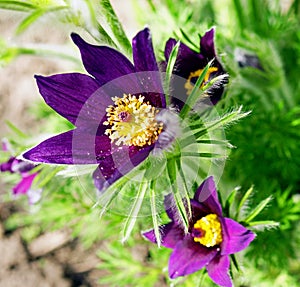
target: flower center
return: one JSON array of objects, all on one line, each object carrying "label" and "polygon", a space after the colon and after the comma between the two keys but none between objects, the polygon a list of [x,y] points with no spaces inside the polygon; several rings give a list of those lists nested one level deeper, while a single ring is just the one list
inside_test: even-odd
[{"label": "flower center", "polygon": [[110,105],[106,110],[107,120],[102,124],[111,126],[105,130],[105,134],[108,135],[112,142],[115,142],[116,145],[124,144],[125,145],[132,146],[131,145],[140,147],[153,144],[157,139],[163,128],[163,124],[155,119],[159,111],[157,108],[151,106],[148,102],[144,103],[144,97],[140,95],[139,97],[124,94],[123,98],[113,97],[114,105]]},{"label": "flower center", "polygon": [[[190,74],[184,86],[187,91],[186,94],[189,95],[190,95],[193,89],[194,85],[193,80],[195,80],[202,74],[203,70],[204,69],[200,69],[198,70],[190,73]],[[210,67],[207,72],[205,76],[202,85],[201,83],[201,88],[207,83],[211,74],[211,73],[219,71],[217,67]]]},{"label": "flower center", "polygon": [[221,243],[222,241],[222,229],[221,224],[216,214],[210,214],[204,217],[203,217],[194,224],[194,228],[193,233],[195,243],[196,242],[198,242],[207,247],[212,247]]}]

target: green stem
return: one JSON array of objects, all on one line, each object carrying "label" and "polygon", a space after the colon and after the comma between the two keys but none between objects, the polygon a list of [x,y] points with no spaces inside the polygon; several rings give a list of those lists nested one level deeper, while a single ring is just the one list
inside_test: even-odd
[{"label": "green stem", "polygon": [[181,167],[180,160],[180,158],[177,158],[176,162],[178,171],[180,175],[183,182],[184,192],[184,197],[186,200],[187,204],[187,208],[188,214],[187,213],[188,218],[191,218],[192,214],[191,206],[189,198],[188,190],[186,180],[183,171]]},{"label": "green stem", "polygon": [[169,94],[170,82],[175,64],[177,57],[178,52],[180,44],[179,40],[176,45],[173,48],[170,55],[167,66],[166,71],[166,77],[164,82],[165,90],[166,106],[169,106],[170,104],[170,96]]},{"label": "green stem", "polygon": [[100,0],[100,6],[102,7],[102,11],[106,19],[106,20],[110,27],[112,32],[116,39],[118,43],[118,45],[126,54],[131,55],[131,50],[132,50],[130,41],[128,39],[120,22],[118,17],[115,12],[109,0]]},{"label": "green stem", "polygon": [[24,47],[19,47],[21,48],[17,48],[17,53],[20,55],[33,55],[47,57],[52,56],[66,60],[71,61],[79,65],[81,64],[81,61],[74,57],[60,52],[53,51],[53,50],[28,48]]},{"label": "green stem", "polygon": [[203,93],[203,90],[200,90],[200,94],[199,96],[199,91],[200,87],[203,82],[206,75],[213,61],[212,59],[206,66],[203,70],[201,74],[198,78],[194,87],[190,95],[188,96],[186,101],[180,113],[180,117],[183,119],[186,117],[189,112],[194,106],[198,100],[200,95]]},{"label": "green stem", "polygon": [[246,26],[246,19],[247,19],[244,14],[244,10],[240,0],[233,0],[233,4],[235,8],[234,10],[235,10],[238,22],[239,22],[239,25],[237,25],[240,29],[242,31],[242,33]]},{"label": "green stem", "polygon": [[159,224],[157,219],[157,215],[158,213],[156,208],[156,204],[155,197],[156,197],[155,192],[155,187],[156,181],[152,181],[149,186],[150,192],[150,204],[151,208],[152,218],[153,223],[154,231],[155,236],[158,247],[162,246],[161,245],[161,238],[159,230]]},{"label": "green stem", "polygon": [[147,185],[141,181],[139,189],[137,193],[131,209],[129,214],[125,222],[125,223],[123,231],[123,235],[122,242],[124,243],[129,237],[133,229],[143,202],[147,188]]}]

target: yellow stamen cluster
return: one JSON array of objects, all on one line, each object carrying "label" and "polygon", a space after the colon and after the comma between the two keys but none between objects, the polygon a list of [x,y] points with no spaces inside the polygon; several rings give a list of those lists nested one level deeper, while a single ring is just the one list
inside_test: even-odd
[{"label": "yellow stamen cluster", "polygon": [[[194,72],[191,72],[184,86],[187,91],[186,94],[189,95],[190,95],[194,87],[194,84],[190,81],[194,78],[197,78],[202,74],[203,70],[204,69],[200,69]],[[209,78],[211,73],[219,71],[217,67],[210,67],[207,72],[204,78],[203,82],[200,87],[202,88],[207,81],[208,83]]]},{"label": "yellow stamen cluster", "polygon": [[194,229],[198,230],[202,236],[198,237],[194,237],[194,242],[199,242],[203,245],[207,247],[212,247],[221,243],[223,239],[222,238],[222,229],[221,224],[216,214],[210,214],[204,217],[203,217],[194,224]]},{"label": "yellow stamen cluster", "polygon": [[156,116],[159,111],[157,108],[151,106],[148,102],[144,102],[144,97],[140,95],[139,97],[124,94],[122,98],[113,97],[114,105],[111,105],[106,109],[107,121],[103,123],[110,126],[110,128],[106,129],[105,134],[117,145],[137,146],[141,147],[153,144],[157,139],[163,128],[163,124],[156,121]]}]

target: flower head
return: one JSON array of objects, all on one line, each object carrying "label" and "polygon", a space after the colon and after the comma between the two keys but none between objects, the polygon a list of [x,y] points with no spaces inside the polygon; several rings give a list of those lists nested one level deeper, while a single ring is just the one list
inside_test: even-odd
[{"label": "flower head", "polygon": [[[76,126],[76,129],[51,137],[23,154],[24,158],[31,161],[55,164],[99,164],[93,175],[95,186],[101,191],[145,160],[159,142],[159,149],[164,148],[160,137],[165,135],[167,129],[173,129],[170,125],[164,124],[164,117],[159,116],[162,109],[166,109],[166,103],[161,81],[160,74],[153,49],[150,31],[146,28],[136,35],[132,41],[133,63],[119,52],[109,47],[92,45],[86,42],[78,35],[73,33],[71,37],[80,50],[84,67],[90,75],[77,73],[59,74],[46,77],[36,76],[37,83],[39,90],[45,101],[49,106]],[[169,137],[170,141],[166,145],[169,149],[170,143],[174,138]],[[173,135],[177,132],[167,132]]]},{"label": "flower head", "polygon": [[13,188],[13,195],[17,196],[22,195],[26,195],[28,196],[29,204],[33,204],[35,203],[40,199],[41,195],[41,189],[37,190],[35,190],[31,188],[34,180],[38,174],[38,172],[30,173],[30,172],[35,166],[32,164],[18,159],[14,157],[10,157],[6,162],[0,164],[0,171],[3,172],[17,173],[21,175],[21,179]]},{"label": "flower head", "polygon": [[[189,223],[189,230],[186,234],[179,220],[179,216],[171,195],[167,196],[165,200],[165,204],[166,210],[171,222],[165,225],[161,226],[162,245],[173,250],[169,262],[169,274],[171,278],[188,275],[206,267],[208,274],[215,283],[221,286],[228,287],[232,286],[231,278],[228,273],[230,264],[229,255],[240,251],[246,248],[255,237],[255,234],[230,218],[223,217],[221,206],[219,202],[213,177],[209,177],[201,185],[196,192],[194,198],[190,200],[192,211],[192,216]],[[153,242],[157,241],[153,230],[143,233],[144,237]]]},{"label": "flower head", "polygon": [[[216,57],[214,42],[214,27],[204,34],[200,41],[200,53],[194,51],[184,44],[180,42],[177,58],[174,67],[173,73],[185,79],[183,83],[177,79],[172,82],[172,89],[173,103],[181,108],[187,97],[189,96],[193,89],[194,85],[208,63],[213,60],[212,64],[205,76],[204,80],[200,87],[202,87],[214,78],[218,76],[226,74],[221,64]],[[209,99],[212,104],[216,104],[220,99],[224,90],[224,85],[229,80],[225,76],[222,81],[214,83],[206,92]],[[172,51],[177,42],[175,39],[172,38],[167,41],[164,52],[166,61],[162,66],[166,66]]]},{"label": "flower head", "polygon": [[111,126],[111,128],[105,130],[105,134],[108,135],[112,142],[116,142],[118,146],[122,144],[130,146],[132,145],[142,147],[146,145],[151,145],[156,142],[163,128],[162,122],[157,122],[156,116],[159,112],[159,110],[149,104],[144,102],[144,98],[142,95],[138,97],[124,94],[123,98],[113,98],[114,104],[107,108],[107,121],[102,124]]}]

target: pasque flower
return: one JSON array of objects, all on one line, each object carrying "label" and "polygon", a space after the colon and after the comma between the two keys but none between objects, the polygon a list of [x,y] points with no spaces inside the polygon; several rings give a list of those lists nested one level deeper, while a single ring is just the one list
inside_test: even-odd
[{"label": "pasque flower", "polygon": [[146,159],[155,146],[162,148],[163,144],[160,140],[161,135],[168,134],[175,135],[167,131],[173,127],[165,124],[162,116],[158,121],[157,116],[161,109],[166,109],[166,103],[159,72],[153,49],[150,31],[146,28],[136,35],[132,41],[133,59],[134,64],[119,52],[109,47],[92,45],[86,42],[78,35],[73,33],[71,37],[80,50],[84,67],[90,75],[75,73],[58,74],[46,77],[36,76],[37,83],[40,92],[46,103],[58,113],[75,125],[76,129],[51,137],[23,154],[24,158],[31,161],[55,164],[99,164],[93,176],[96,187],[101,191]]},{"label": "pasque flower", "polygon": [[[221,206],[219,202],[213,177],[208,177],[197,190],[193,199],[190,200],[192,211],[192,215],[190,220],[188,233],[185,233],[179,218],[178,212],[172,195],[166,196],[165,203],[166,210],[171,222],[160,227],[161,231],[161,235],[162,245],[173,250],[169,260],[169,274],[171,278],[188,275],[206,267],[208,274],[215,283],[227,287],[232,286],[231,278],[228,273],[230,265],[229,255],[240,251],[246,248],[255,237],[254,233],[247,229],[237,222],[229,218],[223,217]],[[156,242],[154,230],[143,233],[143,236],[152,242]]]},{"label": "pasque flower", "polygon": [[[221,75],[225,75],[226,73],[223,68],[216,55],[214,41],[214,28],[212,28],[203,35],[200,40],[200,53],[192,50],[187,45],[180,43],[176,61],[174,67],[173,73],[185,79],[183,82],[177,79],[171,82],[172,86],[171,92],[173,97],[173,103],[177,105],[180,109],[182,107],[192,90],[194,85],[208,63],[212,60],[214,60],[209,68],[207,73],[201,86],[202,87],[214,78]],[[218,81],[209,88],[206,92],[209,100],[212,104],[216,104],[221,98],[224,88],[224,84],[228,82],[228,78],[224,76],[222,81]],[[166,66],[172,51],[177,42],[175,39],[172,38],[167,41],[164,52],[166,61],[162,66]]]},{"label": "pasque flower", "polygon": [[17,184],[17,185],[13,187],[13,195],[17,196],[22,195],[26,195],[28,196],[29,204],[33,204],[37,202],[40,198],[41,194],[41,190],[35,190],[31,188],[34,180],[38,174],[38,172],[31,173],[32,170],[35,166],[27,162],[17,159],[14,157],[10,157],[7,162],[1,163],[0,166],[0,171],[3,172],[17,173],[21,175],[21,179]]}]

